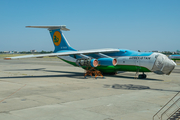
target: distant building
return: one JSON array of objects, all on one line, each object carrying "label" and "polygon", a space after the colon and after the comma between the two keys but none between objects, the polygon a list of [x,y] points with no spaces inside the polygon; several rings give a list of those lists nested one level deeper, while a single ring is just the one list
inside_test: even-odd
[{"label": "distant building", "polygon": [[3,51],[0,53],[7,54],[18,54],[20,52],[18,51]]},{"label": "distant building", "polygon": [[18,54],[19,52],[20,51],[15,51],[13,52]]},{"label": "distant building", "polygon": [[151,52],[161,52],[156,50],[154,51]]},{"label": "distant building", "polygon": [[11,52],[9,51],[3,51],[3,53],[8,54]]},{"label": "distant building", "polygon": [[178,49],[177,51],[175,52],[179,54],[180,52]]},{"label": "distant building", "polygon": [[35,50],[30,50],[31,54],[32,53],[38,52]]},{"label": "distant building", "polygon": [[9,54],[14,54],[14,51],[9,51]]}]

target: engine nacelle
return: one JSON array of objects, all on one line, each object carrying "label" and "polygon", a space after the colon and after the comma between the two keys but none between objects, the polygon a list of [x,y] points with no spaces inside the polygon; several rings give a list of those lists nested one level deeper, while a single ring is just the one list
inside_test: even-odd
[{"label": "engine nacelle", "polygon": [[100,65],[105,66],[116,66],[117,64],[117,59],[113,58],[99,58],[98,61]]},{"label": "engine nacelle", "polygon": [[89,67],[89,66],[93,67],[97,67],[98,65],[98,60],[94,59],[85,59],[81,58],[83,59],[77,59],[76,64],[79,66],[85,66]]}]

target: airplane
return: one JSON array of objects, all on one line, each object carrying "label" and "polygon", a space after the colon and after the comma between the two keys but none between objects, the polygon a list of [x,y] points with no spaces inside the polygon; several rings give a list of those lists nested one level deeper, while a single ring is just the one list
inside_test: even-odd
[{"label": "airplane", "polygon": [[180,55],[169,55],[169,59],[174,60],[176,63],[176,60],[180,60]]},{"label": "airplane", "polygon": [[[74,66],[82,67],[82,68],[87,70],[87,74],[89,72],[91,73],[88,75],[92,75],[93,71],[97,71],[100,73],[99,76],[103,76],[100,74],[109,74],[114,75],[119,71],[125,71],[136,72],[136,77],[138,74],[138,78],[144,78],[148,77],[143,73],[148,72],[153,72],[160,75],[164,74],[168,75],[172,72],[176,65],[174,61],[169,59],[166,55],[160,53],[152,52],[146,52],[134,51],[126,49],[115,49],[111,48],[99,49],[85,50],[81,50],[79,51],[71,47],[67,40],[62,32],[63,31],[67,31],[71,30],[65,27],[67,26],[63,25],[59,25],[61,26],[25,26],[28,28],[44,28],[49,30],[52,40],[53,43],[55,48],[53,53],[47,54],[33,55],[29,55],[13,57],[9,57],[3,58],[6,60],[24,58],[28,58],[35,57],[40,58],[46,56],[56,56],[60,59]],[[139,72],[143,72],[140,75]],[[94,77],[96,78],[98,75]]]}]

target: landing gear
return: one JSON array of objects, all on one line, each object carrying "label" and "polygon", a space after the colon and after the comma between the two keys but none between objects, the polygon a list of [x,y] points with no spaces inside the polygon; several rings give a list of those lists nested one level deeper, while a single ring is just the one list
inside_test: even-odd
[{"label": "landing gear", "polygon": [[116,75],[118,73],[116,72],[111,72],[110,75]]},{"label": "landing gear", "polygon": [[118,73],[116,72],[112,72],[108,73],[100,72],[104,75],[116,75]]},{"label": "landing gear", "polygon": [[[138,68],[135,75],[135,79],[138,79],[136,78],[141,79],[145,79],[147,77],[146,73],[145,75],[143,71],[143,74],[139,74],[139,70]],[[138,78],[137,76],[138,74]]]},{"label": "landing gear", "polygon": [[143,71],[143,74],[139,74],[138,77],[140,79],[145,79],[147,77],[146,73],[145,75]]}]

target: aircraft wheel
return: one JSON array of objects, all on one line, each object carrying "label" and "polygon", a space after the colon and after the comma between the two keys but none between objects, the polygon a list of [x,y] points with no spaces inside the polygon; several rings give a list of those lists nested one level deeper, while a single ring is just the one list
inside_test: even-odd
[{"label": "aircraft wheel", "polygon": [[148,76],[145,74],[139,74],[138,78],[140,79],[144,79]]},{"label": "aircraft wheel", "polygon": [[106,73],[100,72],[104,75],[116,75],[117,73],[118,72],[114,72]]}]

